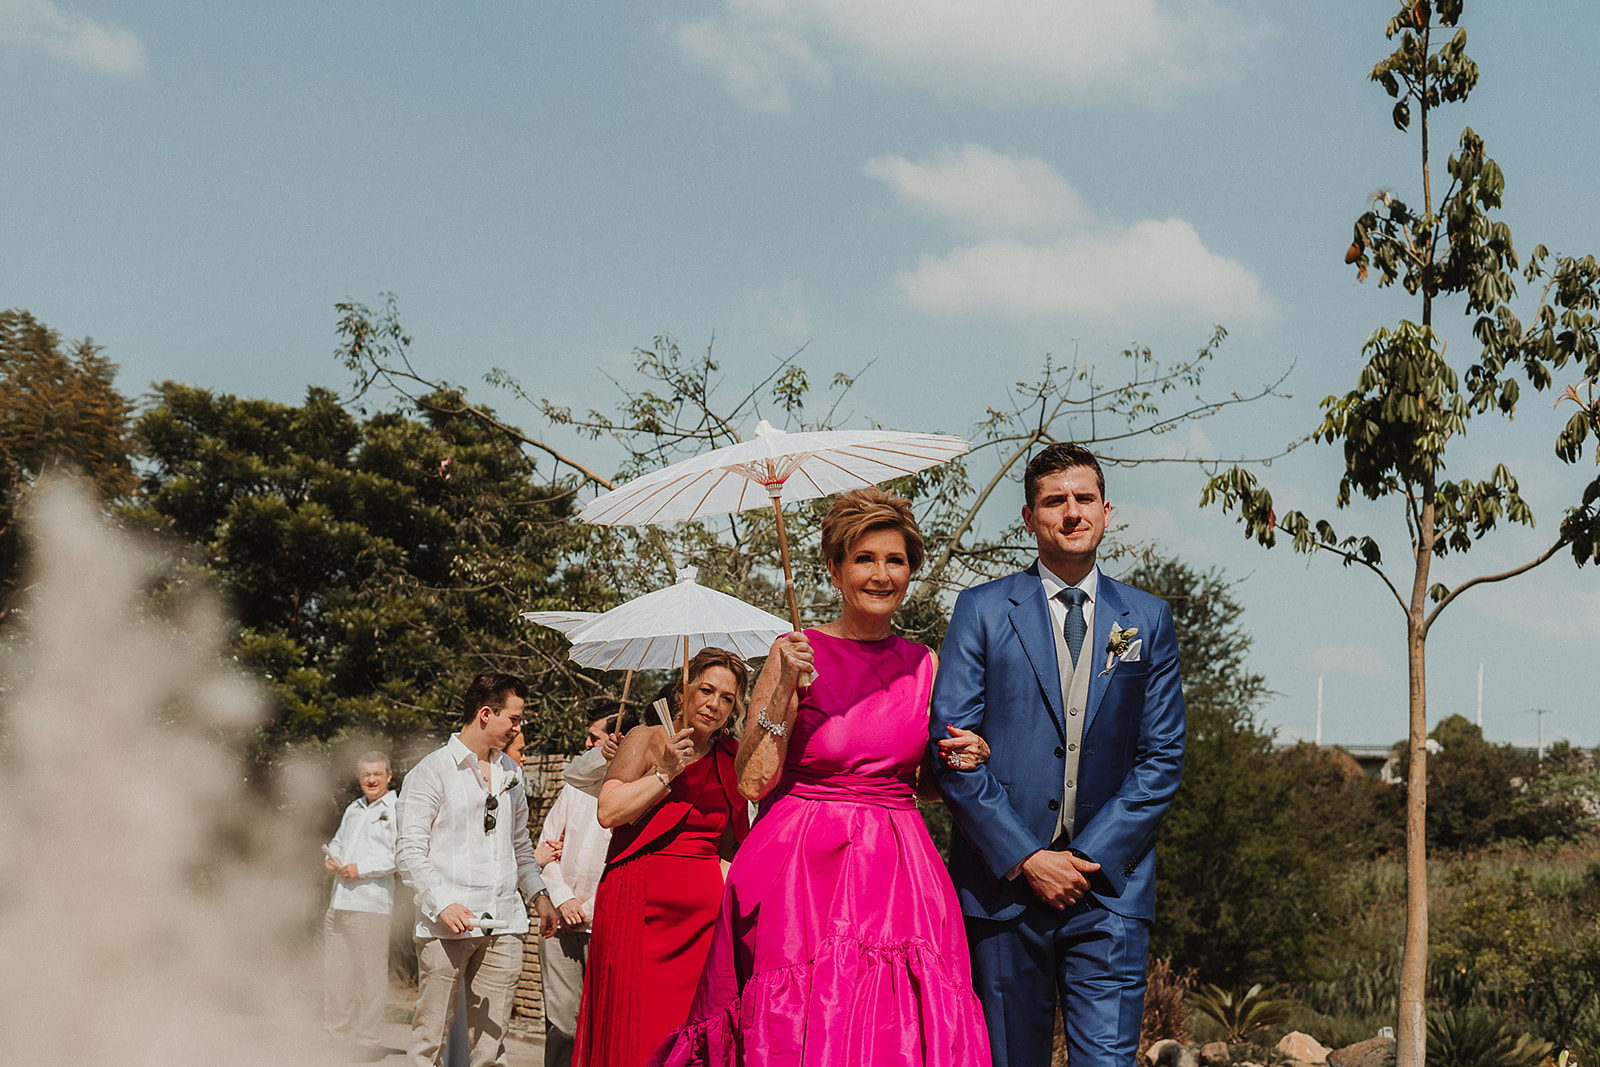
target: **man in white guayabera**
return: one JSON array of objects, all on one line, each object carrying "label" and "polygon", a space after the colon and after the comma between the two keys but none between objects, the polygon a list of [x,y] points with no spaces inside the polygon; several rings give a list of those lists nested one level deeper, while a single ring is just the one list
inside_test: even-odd
[{"label": "man in white guayabera", "polygon": [[461,700],[461,729],[442,747],[428,754],[406,775],[398,804],[398,865],[403,880],[413,891],[419,918],[415,930],[419,971],[419,990],[408,1061],[416,1067],[437,1066],[462,982],[466,983],[467,1024],[471,1067],[505,1065],[505,1034],[522,965],[522,935],[529,930],[527,906],[518,895],[519,887],[538,914],[545,937],[554,931],[557,917],[539,873],[527,824],[529,815],[520,768],[504,751],[519,730],[528,691],[520,677],[488,671],[474,679]]},{"label": "man in white guayabera", "polygon": [[370,751],[357,760],[357,776],[362,795],[346,807],[338,831],[324,849],[326,867],[336,878],[324,923],[325,951],[325,1028],[334,1039],[351,1046],[350,1053],[356,1059],[375,1059],[379,1057],[378,1029],[387,995],[389,932],[393,906],[397,823],[388,756],[381,751]]}]

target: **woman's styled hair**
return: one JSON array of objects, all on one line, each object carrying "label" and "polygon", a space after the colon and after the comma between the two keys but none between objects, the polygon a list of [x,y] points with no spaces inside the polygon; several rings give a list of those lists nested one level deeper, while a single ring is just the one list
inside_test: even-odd
[{"label": "woman's styled hair", "polygon": [[921,567],[925,557],[924,541],[909,502],[874,486],[845,493],[837,497],[821,523],[821,553],[824,561],[837,567],[861,537],[871,531],[886,529],[900,532],[904,536],[908,562],[913,573]]},{"label": "woman's styled hair", "polygon": [[[716,736],[734,736],[734,722],[741,716],[747,701],[749,684],[749,670],[745,661],[736,653],[718,647],[706,647],[688,660],[688,683],[692,687],[707,670],[716,667],[726,668],[735,679],[735,708],[728,721]],[[681,711],[684,688],[681,676],[676,676],[664,684],[654,699],[668,699],[674,720]],[[647,716],[644,721],[653,725],[656,720]]]}]

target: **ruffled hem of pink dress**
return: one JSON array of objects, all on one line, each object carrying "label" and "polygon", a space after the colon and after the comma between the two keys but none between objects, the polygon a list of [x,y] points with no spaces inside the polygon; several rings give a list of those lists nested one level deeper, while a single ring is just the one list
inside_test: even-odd
[{"label": "ruffled hem of pink dress", "polygon": [[921,939],[894,944],[872,944],[847,935],[833,935],[822,942],[815,960],[756,973],[739,993],[701,1019],[692,1019],[667,1039],[650,1060],[650,1067],[957,1067],[986,1067],[992,1061],[980,1002],[966,982],[954,982],[940,953]]}]

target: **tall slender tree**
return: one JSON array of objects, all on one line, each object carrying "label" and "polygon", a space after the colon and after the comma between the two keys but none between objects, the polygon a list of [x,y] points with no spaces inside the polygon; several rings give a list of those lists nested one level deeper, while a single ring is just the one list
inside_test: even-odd
[{"label": "tall slender tree", "polygon": [[[1416,300],[1419,317],[1372,333],[1355,390],[1323,401],[1324,417],[1312,436],[1342,446],[1346,466],[1334,501],[1347,508],[1355,494],[1400,505],[1409,535],[1405,572],[1392,577],[1379,543],[1370,536],[1340,536],[1328,520],[1313,521],[1297,510],[1278,516],[1269,493],[1250,472],[1234,466],[1209,480],[1202,499],[1237,511],[1248,535],[1271,547],[1280,532],[1291,536],[1296,551],[1330,553],[1377,576],[1393,597],[1405,618],[1409,684],[1409,764],[1407,782],[1407,923],[1399,992],[1397,1067],[1421,1067],[1425,1052],[1424,995],[1428,937],[1425,852],[1426,736],[1425,648],[1429,630],[1443,609],[1473,586],[1511,579],[1568,550],[1579,565],[1600,559],[1600,478],[1590,482],[1564,516],[1550,545],[1517,567],[1445,583],[1432,578],[1433,560],[1464,552],[1503,521],[1533,526],[1533,515],[1509,469],[1498,463],[1482,479],[1446,479],[1445,456],[1473,418],[1495,410],[1510,419],[1520,396],[1519,377],[1543,391],[1571,364],[1590,382],[1600,373],[1595,307],[1600,295],[1600,271],[1593,258],[1553,257],[1539,245],[1521,273],[1538,300],[1527,324],[1515,313],[1517,258],[1509,228],[1492,215],[1502,204],[1504,177],[1477,133],[1465,128],[1445,167],[1448,180],[1442,196],[1436,195],[1430,137],[1434,110],[1466,99],[1478,82],[1479,69],[1466,53],[1466,32],[1460,26],[1465,0],[1407,0],[1385,29],[1397,46],[1369,74],[1393,100],[1393,124],[1418,138],[1420,209],[1384,191],[1357,222],[1346,260],[1363,280],[1375,269],[1380,287],[1399,281]],[[1483,350],[1463,377],[1449,364],[1435,322],[1435,307],[1448,298],[1461,298]],[[1563,462],[1576,462],[1588,428],[1587,410],[1572,417],[1554,448]]]}]

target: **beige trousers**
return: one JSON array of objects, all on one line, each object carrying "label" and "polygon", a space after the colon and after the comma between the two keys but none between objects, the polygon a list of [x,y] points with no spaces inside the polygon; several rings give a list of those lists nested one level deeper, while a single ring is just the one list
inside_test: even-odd
[{"label": "beige trousers", "polygon": [[505,1067],[504,1040],[522,967],[522,944],[520,935],[502,934],[493,936],[454,939],[418,938],[419,992],[413,1021],[409,1062],[413,1067],[436,1067],[456,1008],[458,987],[466,985],[467,1023],[471,1067]]},{"label": "beige trousers", "polygon": [[378,1044],[379,1028],[387,998],[388,984],[388,950],[391,918],[389,914],[330,909],[324,918],[324,1022],[329,1034],[342,1041],[373,1046]]},{"label": "beige trousers", "polygon": [[560,933],[540,940],[541,958],[541,979],[546,1026],[546,1038],[544,1067],[571,1067],[590,936],[588,931]]}]

